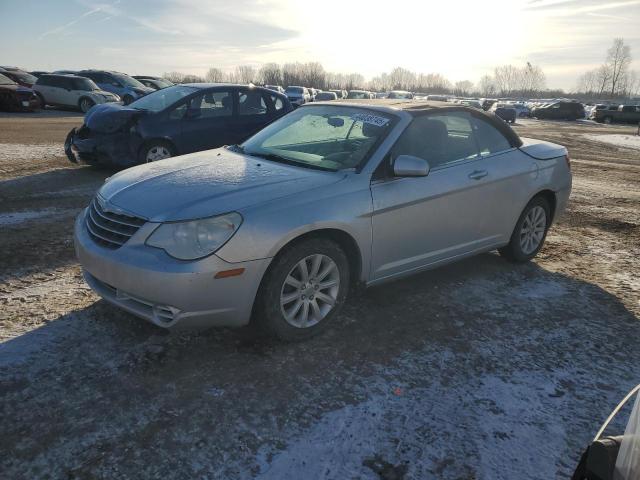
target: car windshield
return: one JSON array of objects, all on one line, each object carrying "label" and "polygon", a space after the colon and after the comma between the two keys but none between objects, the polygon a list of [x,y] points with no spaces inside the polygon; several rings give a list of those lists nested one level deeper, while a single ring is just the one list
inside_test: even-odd
[{"label": "car windshield", "polygon": [[178,85],[155,91],[133,102],[129,105],[131,108],[155,112],[158,112],[172,105],[184,97],[195,92],[197,89],[193,87]]},{"label": "car windshield", "polygon": [[134,88],[145,88],[145,87],[142,83],[137,80],[133,78],[123,74],[113,74],[113,77],[117,79],[122,85],[127,86]]},{"label": "car windshield", "polygon": [[92,91],[99,90],[99,88],[91,79],[85,78],[74,78],[73,81],[74,89],[84,91]]},{"label": "car windshield", "polygon": [[359,167],[365,160],[372,148],[387,135],[393,125],[392,116],[382,113],[360,108],[341,106],[318,105],[310,107],[303,107],[283,117],[262,130],[241,145],[245,154],[260,157],[278,162],[293,164],[308,168],[334,171]]},{"label": "car windshield", "polygon": [[349,91],[348,95],[347,96],[348,99],[367,99],[370,97],[369,96],[368,92],[360,91]]},{"label": "car windshield", "polygon": [[303,88],[301,87],[286,87],[288,88],[284,91],[289,94],[291,93],[298,94],[303,94]]},{"label": "car windshield", "polygon": [[33,84],[37,81],[36,77],[28,73],[24,72],[12,72],[13,75],[21,81],[26,83]]},{"label": "car windshield", "polygon": [[12,80],[4,75],[0,74],[0,85],[14,85],[17,83]]}]

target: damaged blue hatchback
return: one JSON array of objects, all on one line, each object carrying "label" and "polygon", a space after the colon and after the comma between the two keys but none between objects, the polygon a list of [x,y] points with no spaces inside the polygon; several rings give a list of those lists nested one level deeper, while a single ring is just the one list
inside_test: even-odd
[{"label": "damaged blue hatchback", "polygon": [[94,165],[102,164],[126,167],[227,145],[240,143],[276,119],[292,110],[292,106],[285,95],[263,88],[250,85],[214,84],[184,84],[162,89],[145,96],[126,106],[114,104],[97,105],[87,112],[82,126],[69,132],[65,144],[65,151],[70,161]]}]

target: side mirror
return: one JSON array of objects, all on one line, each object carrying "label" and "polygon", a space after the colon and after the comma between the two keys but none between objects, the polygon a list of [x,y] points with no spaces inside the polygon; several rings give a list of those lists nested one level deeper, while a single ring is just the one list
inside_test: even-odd
[{"label": "side mirror", "polygon": [[185,113],[185,114],[184,118],[189,119],[193,119],[197,118],[201,116],[201,110],[197,108],[188,108]]},{"label": "side mirror", "polygon": [[395,160],[393,167],[393,172],[396,177],[420,177],[429,175],[430,168],[429,163],[424,159],[410,155],[399,155]]}]

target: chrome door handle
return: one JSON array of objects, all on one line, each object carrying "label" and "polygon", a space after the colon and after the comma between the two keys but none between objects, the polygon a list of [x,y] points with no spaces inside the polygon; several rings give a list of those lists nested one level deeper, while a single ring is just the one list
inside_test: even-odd
[{"label": "chrome door handle", "polygon": [[488,175],[488,172],[485,170],[476,170],[469,174],[468,177],[471,179],[478,180]]}]

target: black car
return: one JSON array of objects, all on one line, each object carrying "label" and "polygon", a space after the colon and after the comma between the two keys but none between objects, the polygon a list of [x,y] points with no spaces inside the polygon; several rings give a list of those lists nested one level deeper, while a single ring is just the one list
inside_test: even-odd
[{"label": "black car", "polygon": [[584,107],[581,103],[575,102],[566,102],[560,101],[534,108],[531,112],[531,116],[540,119],[550,119],[575,120],[586,117]]},{"label": "black car", "polygon": [[98,105],[86,114],[83,126],[70,132],[65,143],[65,152],[73,163],[108,164],[126,167],[170,157],[239,143],[271,122],[292,110],[292,106],[286,96],[264,88],[251,86],[210,84],[184,84],[170,87],[156,91],[126,106],[111,104]]},{"label": "black car", "polygon": [[153,89],[154,90],[158,90],[169,87],[174,85],[174,83],[170,81],[160,77],[146,76],[133,76],[133,78],[137,80],[145,86]]}]

